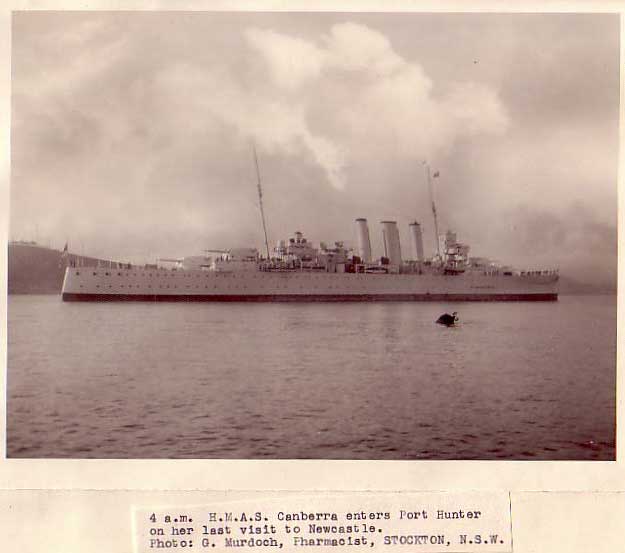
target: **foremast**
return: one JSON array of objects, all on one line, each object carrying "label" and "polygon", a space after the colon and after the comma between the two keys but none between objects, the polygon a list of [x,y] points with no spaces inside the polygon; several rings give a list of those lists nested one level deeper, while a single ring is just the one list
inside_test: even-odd
[{"label": "foremast", "polygon": [[261,217],[263,229],[265,243],[266,249],[267,259],[270,259],[270,255],[267,230],[266,226],[266,222],[263,204],[263,200],[261,179],[258,160],[255,144],[253,144],[253,151],[256,171],[257,177],[257,185],[259,201],[259,206]]}]

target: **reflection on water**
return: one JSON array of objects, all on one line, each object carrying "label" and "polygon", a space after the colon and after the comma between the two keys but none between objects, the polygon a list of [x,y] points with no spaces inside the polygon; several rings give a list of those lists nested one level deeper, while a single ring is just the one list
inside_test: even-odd
[{"label": "reflection on water", "polygon": [[[614,296],[562,297],[557,303],[512,303],[214,304],[62,303],[57,296],[13,296],[9,297],[7,455],[13,457],[180,458],[470,459],[615,459],[615,389],[616,309]],[[443,311],[459,310],[462,325],[451,329],[433,323]]]}]

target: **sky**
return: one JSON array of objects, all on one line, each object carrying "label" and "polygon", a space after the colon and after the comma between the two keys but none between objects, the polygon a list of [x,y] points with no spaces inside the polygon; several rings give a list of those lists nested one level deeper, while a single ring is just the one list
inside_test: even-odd
[{"label": "sky", "polygon": [[11,239],[34,239],[61,249],[66,241],[73,252],[133,262],[200,254],[204,249],[263,245],[253,152],[257,148],[270,244],[299,230],[312,241],[355,243],[354,218],[368,218],[374,254],[382,255],[380,220],[397,219],[405,258],[409,256],[408,223],[421,221],[427,255],[436,247],[425,164],[441,175],[432,182],[441,231],[449,228],[471,246],[471,253],[521,268],[556,268],[577,280],[602,284],[616,282],[616,229],[619,96],[619,15],[575,14],[448,14],[200,12],[14,12],[12,32]]}]

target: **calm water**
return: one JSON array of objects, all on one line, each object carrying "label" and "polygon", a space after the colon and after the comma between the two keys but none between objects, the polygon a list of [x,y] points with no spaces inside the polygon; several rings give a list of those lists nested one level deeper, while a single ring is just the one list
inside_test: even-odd
[{"label": "calm water", "polygon": [[[62,303],[58,296],[13,296],[9,298],[7,452],[8,457],[179,458],[473,459],[615,459],[615,398],[616,300],[615,296],[563,297],[556,303],[476,303],[444,304],[404,303],[324,304],[98,304]],[[462,325],[449,329],[432,323],[441,312],[459,310]]]}]

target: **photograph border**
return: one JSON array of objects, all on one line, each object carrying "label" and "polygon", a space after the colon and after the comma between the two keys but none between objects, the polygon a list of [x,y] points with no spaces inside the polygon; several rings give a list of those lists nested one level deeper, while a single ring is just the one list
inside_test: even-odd
[{"label": "photograph border", "polygon": [[[625,472],[622,424],[624,378],[622,368],[624,340],[617,340],[617,461],[340,461],[318,460],[114,460],[6,459],[5,439],[0,452],[0,486],[6,490],[302,490],[309,492],[325,490],[345,491],[356,490],[401,491],[470,490],[498,489],[524,491],[577,491],[590,493],[625,490]],[[140,2],[136,0],[124,3],[124,11],[144,10],[151,11],[356,11],[495,12],[500,13],[555,12],[617,13],[623,10],[622,3],[606,2],[526,2],[522,3],[472,2],[470,6],[460,2],[393,2],[382,5],[380,1],[336,2],[315,2],[314,6],[301,0],[289,3],[288,10],[282,2],[238,2],[234,10],[234,2],[217,1],[210,4],[184,1],[177,2],[173,10],[170,2]],[[0,117],[2,124],[2,160],[0,218],[4,223],[0,231],[4,243],[8,243],[10,160],[10,79],[11,11],[16,10],[84,10],[105,10],[120,8],[120,2],[66,1],[62,3],[41,0],[36,2],[16,2],[0,15],[0,23],[5,32],[0,34],[2,67]],[[623,159],[623,114],[621,109],[619,140],[618,218],[619,254],[618,337],[622,336],[623,312],[623,246],[621,237],[623,204],[621,163]],[[2,290],[0,304],[5,315],[2,319],[3,398],[6,394],[6,343],[7,275],[5,246],[0,263]],[[6,426],[6,400],[0,422],[4,434]],[[621,60],[625,59],[623,44],[623,18],[621,13]],[[623,97],[623,73],[621,69],[621,106]]]}]

